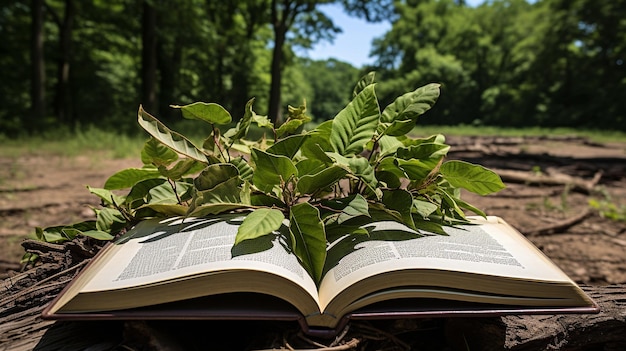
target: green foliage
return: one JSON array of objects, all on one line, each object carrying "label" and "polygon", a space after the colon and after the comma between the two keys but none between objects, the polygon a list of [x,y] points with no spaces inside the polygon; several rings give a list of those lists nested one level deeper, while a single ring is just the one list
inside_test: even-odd
[{"label": "green foliage", "polygon": [[[438,84],[430,84],[402,95],[384,109],[380,109],[372,74],[367,74],[356,84],[354,97],[334,118],[310,130],[303,128],[309,120],[305,106],[289,107],[288,119],[280,126],[272,125],[266,117],[257,115],[250,99],[238,124],[222,133],[220,128],[230,123],[230,113],[217,104],[198,103],[173,107],[181,110],[184,117],[212,125],[202,146],[196,146],[184,136],[172,130],[140,107],[138,113],[138,124],[151,136],[140,153],[144,166],[120,171],[109,177],[103,189],[89,188],[104,203],[104,209],[97,211],[98,220],[86,230],[80,226],[41,230],[41,238],[55,241],[67,239],[77,234],[97,236],[154,216],[205,216],[240,212],[246,216],[237,233],[235,244],[267,235],[280,235],[316,281],[321,279],[326,258],[327,236],[346,232],[362,235],[358,228],[364,221],[389,220],[401,222],[416,230],[422,229],[442,233],[443,226],[466,221],[465,210],[484,215],[481,210],[460,199],[460,188],[483,195],[499,191],[505,186],[497,174],[483,167],[465,162],[445,160],[449,148],[443,135],[412,139],[408,134],[420,116],[431,109],[439,95]],[[247,138],[252,124],[265,131],[267,135],[255,140]],[[118,195],[122,189],[128,189],[127,195]]]},{"label": "green foliage", "polygon": [[373,54],[377,59],[377,65],[387,84],[380,88],[381,101],[388,101],[417,82],[432,81],[441,83],[444,94],[433,114],[432,123],[453,125],[461,123],[483,125],[600,128],[626,131],[626,107],[619,96],[626,87],[626,71],[624,67],[626,43],[625,29],[626,2],[622,0],[601,3],[591,0],[493,0],[476,7],[464,6],[462,1],[448,0],[423,0],[396,2],[396,19],[392,24],[392,29],[374,42]]},{"label": "green foliage", "polygon": [[[626,21],[626,0],[600,2],[592,0],[493,0],[474,7],[457,0],[384,1],[336,0],[322,1],[301,0],[291,2],[290,12],[297,10],[282,50],[282,104],[299,105],[306,96],[309,114],[318,124],[331,118],[352,99],[345,82],[358,80],[359,68],[336,60],[308,60],[295,56],[317,41],[330,40],[344,24],[331,22],[323,13],[325,6],[341,6],[350,14],[371,20],[389,21],[393,27],[385,35],[375,40],[371,56],[376,62],[374,66],[385,82],[376,88],[381,105],[388,105],[401,93],[427,82],[440,82],[443,93],[426,124],[465,125],[568,127],[583,129],[596,128],[626,131],[626,105],[621,97],[626,88]],[[43,9],[43,62],[34,62],[30,52],[35,36],[31,32],[32,15],[37,11],[30,2],[6,1],[0,12],[0,81],[11,83],[0,86],[0,136],[12,139],[35,132],[44,133],[59,126],[72,129],[76,126],[114,127],[117,132],[135,131],[133,120],[128,118],[128,107],[143,99],[139,94],[145,81],[140,70],[143,60],[154,60],[156,65],[153,87],[159,106],[146,108],[170,127],[174,127],[179,111],[169,108],[170,104],[187,105],[205,96],[226,108],[236,121],[242,115],[246,100],[254,95],[257,112],[266,113],[272,76],[272,43],[275,39],[269,1],[250,0],[226,1],[183,0],[177,1],[72,1],[46,0]],[[154,32],[157,45],[152,55],[141,56],[143,3],[151,6],[159,20]],[[32,93],[33,73],[36,64],[43,64],[45,111],[35,113]]]},{"label": "green foliage", "polygon": [[616,221],[626,222],[626,205],[616,203],[610,196],[606,195],[603,199],[589,199],[589,206],[597,211],[602,217],[610,219]]}]

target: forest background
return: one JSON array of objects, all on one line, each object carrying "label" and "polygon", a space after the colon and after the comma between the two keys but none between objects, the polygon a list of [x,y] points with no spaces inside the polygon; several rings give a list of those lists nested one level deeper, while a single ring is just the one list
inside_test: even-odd
[{"label": "forest background", "polygon": [[[473,7],[462,0],[336,0],[318,1],[296,0],[253,0],[231,1],[191,0],[40,0],[22,1],[0,0],[0,140],[46,132],[94,127],[124,133],[137,133],[136,114],[139,105],[168,124],[180,120],[179,111],[168,107],[200,101],[220,103],[238,120],[246,103],[253,96],[255,112],[279,121],[289,105],[299,106],[306,102],[308,113],[317,123],[334,117],[349,100],[354,81],[367,72],[377,71],[377,94],[383,106],[400,94],[432,82],[442,83],[441,98],[420,124],[525,127],[566,127],[626,131],[626,0],[495,0]],[[372,64],[360,68],[335,59],[313,60],[297,55],[316,43],[332,40],[341,28],[320,10],[321,4],[339,3],[349,15],[372,21],[389,21],[392,29],[372,42]]]}]

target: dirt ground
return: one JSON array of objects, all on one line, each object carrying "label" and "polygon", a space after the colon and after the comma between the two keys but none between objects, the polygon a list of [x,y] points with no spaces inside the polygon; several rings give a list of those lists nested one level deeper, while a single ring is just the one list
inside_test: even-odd
[{"label": "dirt ground", "polygon": [[[578,283],[597,285],[626,282],[626,223],[605,218],[589,202],[594,201],[621,209],[622,221],[626,216],[626,143],[597,144],[578,137],[508,138],[449,137],[448,142],[451,146],[449,157],[476,163],[500,172],[508,188],[496,194],[482,197],[465,192],[463,199],[484,210],[487,214],[501,216],[523,233]],[[107,159],[97,155],[66,157],[32,154],[16,158],[0,157],[0,277],[5,277],[20,269],[19,261],[24,251],[20,244],[35,228],[73,223],[94,216],[90,206],[98,206],[98,199],[87,190],[86,186],[101,187],[109,176],[121,169],[140,166],[139,159]]]}]

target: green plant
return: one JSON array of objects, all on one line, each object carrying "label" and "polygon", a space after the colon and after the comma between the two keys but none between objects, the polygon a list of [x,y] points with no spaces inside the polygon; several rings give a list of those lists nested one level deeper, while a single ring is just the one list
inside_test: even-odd
[{"label": "green plant", "polygon": [[626,206],[615,203],[607,192],[604,192],[604,197],[601,199],[589,199],[589,206],[597,211],[600,216],[611,220],[616,221],[626,222]]},{"label": "green plant", "polygon": [[[370,73],[357,82],[351,102],[333,118],[308,131],[303,127],[311,120],[306,114],[306,106],[289,107],[286,121],[278,127],[253,111],[253,98],[247,103],[244,115],[235,126],[223,132],[219,127],[229,125],[232,120],[230,113],[218,104],[200,102],[172,108],[180,109],[184,118],[208,123],[209,134],[201,146],[196,146],[186,137],[170,129],[139,106],[138,123],[151,137],[140,152],[144,167],[123,170],[112,175],[101,188],[88,187],[92,193],[100,197],[104,206],[96,211],[97,218],[93,223],[40,230],[40,237],[60,239],[80,234],[104,237],[146,218],[158,216],[209,216],[235,212],[247,214],[238,232],[235,244],[276,232],[284,225],[288,229],[279,232],[313,278],[319,280],[323,272],[327,243],[340,236],[368,234],[361,226],[366,222],[377,220],[398,221],[414,229],[444,234],[443,226],[466,222],[465,210],[484,216],[483,211],[460,199],[461,188],[483,195],[501,190],[505,186],[497,174],[481,166],[465,162],[445,159],[450,147],[441,133],[425,138],[409,138],[408,133],[412,131],[418,118],[433,106],[440,93],[438,84],[430,84],[403,95],[381,110],[375,91],[374,74]],[[246,135],[253,124],[266,131],[258,140],[249,140]],[[129,189],[126,195],[118,195],[123,189]]]}]

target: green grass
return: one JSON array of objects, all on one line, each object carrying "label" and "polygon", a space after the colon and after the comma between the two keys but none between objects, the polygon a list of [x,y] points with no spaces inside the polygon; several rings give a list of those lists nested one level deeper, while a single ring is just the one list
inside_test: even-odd
[{"label": "green grass", "polygon": [[446,136],[501,136],[505,137],[540,136],[571,136],[584,137],[594,142],[626,142],[626,132],[602,130],[586,130],[570,128],[544,128],[534,127],[516,128],[466,125],[454,126],[436,126],[430,125],[420,126],[419,121],[416,129],[412,132],[427,136],[435,134],[442,134]]},{"label": "green grass", "polygon": [[15,139],[0,138],[0,157],[18,157],[30,154],[43,155],[55,155],[72,157],[94,152],[104,157],[115,158],[139,158],[143,143],[148,139],[147,135],[132,137],[124,134],[101,130],[94,127],[90,127],[80,130],[68,131],[64,130],[44,133],[40,135]]}]

